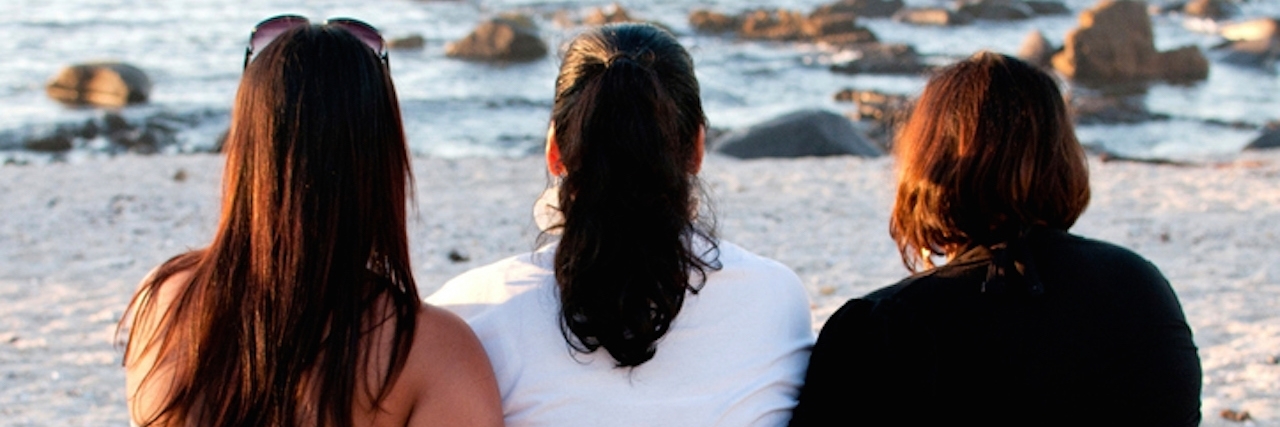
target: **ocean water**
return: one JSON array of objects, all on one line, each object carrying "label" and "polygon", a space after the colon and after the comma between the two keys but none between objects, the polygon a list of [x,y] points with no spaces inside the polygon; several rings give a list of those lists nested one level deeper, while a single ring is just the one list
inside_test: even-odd
[{"label": "ocean water", "polygon": [[[3,0],[0,11],[0,135],[11,135],[7,143],[0,137],[0,158],[38,158],[17,148],[13,135],[40,134],[60,124],[82,122],[103,112],[62,106],[45,96],[44,84],[65,65],[100,59],[120,60],[143,68],[155,83],[150,103],[120,111],[130,120],[165,113],[191,118],[182,125],[178,144],[166,148],[163,153],[177,154],[207,150],[226,126],[228,110],[240,76],[245,41],[252,26],[268,16],[295,12],[317,20],[338,16],[359,18],[379,27],[388,39],[417,33],[427,40],[425,50],[392,50],[390,61],[412,150],[417,154],[442,157],[527,155],[538,151],[546,130],[558,60],[555,54],[531,63],[499,65],[452,60],[443,55],[445,43],[462,38],[482,19],[504,11],[522,11],[534,17],[553,51],[582,28],[561,28],[551,19],[558,10],[581,16],[594,7],[609,6],[610,1],[500,0],[478,1],[340,0]],[[843,75],[830,72],[828,66],[841,52],[810,44],[739,41],[720,36],[693,33],[686,21],[689,11],[702,7],[728,13],[763,7],[783,7],[807,12],[829,0],[674,0],[634,1],[619,1],[634,17],[658,21],[672,28],[693,55],[711,126],[725,129],[746,126],[795,109],[819,107],[844,112],[853,106],[834,102],[831,95],[846,87],[916,95],[925,79],[917,76]],[[1255,126],[1280,118],[1280,82],[1274,70],[1244,68],[1214,61],[1207,81],[1187,86],[1154,84],[1142,98],[1151,111],[1171,116],[1170,120],[1126,125],[1090,125],[1077,128],[1082,141],[1124,154],[1143,157],[1192,158],[1231,156],[1258,134]],[[1074,14],[1011,22],[980,21],[968,26],[940,28],[910,26],[882,18],[861,20],[884,41],[909,43],[935,63],[945,63],[983,48],[1013,54],[1028,31],[1040,30],[1057,45],[1076,23],[1076,14],[1095,3],[1087,0],[1066,0]],[[1204,29],[1213,24],[1169,14],[1153,17],[1157,47],[1162,50],[1192,43],[1206,49],[1222,40]],[[1280,16],[1280,1],[1252,0],[1241,4],[1241,18]],[[101,140],[75,148],[69,157],[101,155]],[[947,3],[940,0],[907,0],[908,6],[941,6]],[[1224,126],[1213,122],[1239,122],[1247,126]]]}]

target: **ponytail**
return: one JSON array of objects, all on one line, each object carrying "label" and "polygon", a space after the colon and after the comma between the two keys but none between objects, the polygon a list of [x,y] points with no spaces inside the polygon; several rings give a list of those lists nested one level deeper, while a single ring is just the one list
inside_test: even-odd
[{"label": "ponytail", "polygon": [[[694,221],[698,184],[690,166],[703,118],[687,53],[666,33],[647,25],[611,26],[580,37],[571,46],[561,71],[553,117],[561,158],[567,172],[558,197],[564,220],[555,259],[555,271],[560,293],[562,334],[575,350],[589,354],[602,347],[622,366],[635,367],[653,358],[657,341],[666,333],[682,306],[686,292],[696,292],[705,280],[706,270],[719,268],[714,258],[705,261],[692,247],[699,238],[716,250],[711,232],[702,230]],[[692,80],[693,106],[672,91],[689,88]],[[684,80],[684,84],[668,84],[668,80]]]}]

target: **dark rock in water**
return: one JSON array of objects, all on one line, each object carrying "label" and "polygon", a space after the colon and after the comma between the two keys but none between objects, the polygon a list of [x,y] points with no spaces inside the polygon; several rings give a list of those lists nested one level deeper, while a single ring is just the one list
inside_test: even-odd
[{"label": "dark rock in water", "polygon": [[899,126],[909,118],[914,100],[905,95],[891,94],[870,90],[859,90],[850,88],[842,90],[835,95],[835,100],[841,102],[853,102],[856,109],[847,116],[863,125],[867,136],[881,148],[887,151],[891,146],[894,135]]},{"label": "dark rock in water", "polygon": [[833,14],[838,14],[851,13],[859,17],[889,17],[904,7],[904,2],[901,0],[841,0],[834,3],[821,6],[811,13],[811,17]]},{"label": "dark rock in water", "polygon": [[1208,62],[1196,47],[1181,48],[1168,52],[1157,52],[1154,46],[1152,27],[1145,2],[1125,0],[1103,0],[1096,6],[1081,13],[1078,27],[1067,33],[1062,50],[1054,56],[1052,61],[1054,68],[1071,79],[1088,83],[1093,82],[1107,83],[1164,79],[1169,80],[1202,80],[1208,76]]},{"label": "dark rock in water", "polygon": [[740,38],[752,40],[787,41],[799,41],[821,43],[843,46],[876,41],[876,36],[869,30],[856,24],[856,15],[849,13],[830,13],[807,16],[797,11],[782,9],[760,9],[746,12],[738,16],[733,17],[706,10],[693,11],[689,17],[690,25],[700,32],[715,33],[733,32]]},{"label": "dark rock in water", "polygon": [[1245,40],[1229,42],[1214,47],[1212,52],[1216,55],[1217,59],[1223,62],[1243,66],[1265,68],[1272,68],[1280,58],[1280,39],[1269,38],[1260,40]]},{"label": "dark rock in water", "polygon": [[807,30],[808,20],[804,15],[798,12],[784,9],[766,10],[761,9],[749,12],[740,17],[742,23],[738,33],[740,37],[747,39],[782,41],[793,41],[806,39],[808,35]]},{"label": "dark rock in water", "polygon": [[117,62],[94,62],[66,67],[50,80],[46,87],[47,95],[60,102],[73,105],[82,105],[106,107],[120,107],[132,104],[145,103],[149,98],[152,87],[152,83],[147,75],[141,69],[128,64]]},{"label": "dark rock in water", "polygon": [[741,24],[739,18],[707,10],[694,10],[689,17],[689,25],[696,31],[708,33],[718,33],[733,32],[737,30]]},{"label": "dark rock in water", "polygon": [[1050,43],[1039,30],[1034,30],[1025,37],[1016,56],[1030,64],[1044,68],[1052,68],[1052,56],[1057,53],[1058,49],[1054,47]]},{"label": "dark rock in water", "polygon": [[1070,9],[1063,3],[1059,1],[1045,0],[1031,0],[1023,2],[1037,15],[1062,15],[1070,13]]},{"label": "dark rock in water", "polygon": [[1190,45],[1159,53],[1155,66],[1161,78],[1175,82],[1188,82],[1204,80],[1208,77],[1209,62],[1197,46]]},{"label": "dark rock in water", "polygon": [[412,34],[407,36],[394,38],[387,40],[387,48],[392,49],[415,50],[425,48],[425,38],[419,34]]},{"label": "dark rock in water", "polygon": [[1244,147],[1244,150],[1252,150],[1275,149],[1280,148],[1280,121],[1274,121],[1267,124],[1262,130],[1260,135]]},{"label": "dark rock in water", "polygon": [[856,16],[852,14],[825,14],[827,15],[813,16],[809,17],[805,25],[805,32],[811,40],[834,45],[849,45],[877,41],[877,37],[867,28],[858,26],[856,22]]},{"label": "dark rock in water", "polygon": [[745,129],[731,132],[716,140],[713,145],[714,151],[738,158],[754,158],[777,157],[787,158],[817,156],[849,155],[875,157],[882,155],[883,151],[856,130],[848,119],[838,114],[820,110],[802,110],[785,115]]},{"label": "dark rock in water", "polygon": [[538,35],[538,31],[531,19],[523,15],[507,14],[483,22],[466,37],[446,46],[446,55],[450,57],[470,60],[523,62],[537,60],[547,55],[548,49],[547,45]]},{"label": "dark rock in water", "polygon": [[24,149],[37,152],[48,153],[53,153],[69,151],[73,148],[73,137],[63,134],[54,134],[43,137],[26,141],[22,144]]},{"label": "dark rock in water", "polygon": [[850,50],[856,51],[858,58],[847,62],[832,65],[830,69],[834,72],[846,74],[920,74],[929,68],[923,63],[913,47],[903,44],[879,43],[862,43],[850,46]]},{"label": "dark rock in water", "polygon": [[957,12],[979,19],[992,20],[1024,20],[1033,17],[1035,13],[1030,6],[1019,0],[956,0]]},{"label": "dark rock in water", "polygon": [[1170,119],[1168,115],[1149,112],[1146,107],[1144,95],[1135,95],[1119,96],[1104,94],[1089,94],[1075,93],[1069,101],[1069,108],[1076,124],[1128,124]]},{"label": "dark rock in water", "polygon": [[1230,2],[1225,0],[1191,0],[1185,4],[1182,10],[1185,15],[1200,17],[1215,20],[1229,18],[1239,13],[1239,8]]},{"label": "dark rock in water", "polygon": [[899,22],[916,25],[935,26],[952,26],[968,24],[974,19],[971,16],[943,8],[907,8],[901,10],[893,15],[893,19]]}]

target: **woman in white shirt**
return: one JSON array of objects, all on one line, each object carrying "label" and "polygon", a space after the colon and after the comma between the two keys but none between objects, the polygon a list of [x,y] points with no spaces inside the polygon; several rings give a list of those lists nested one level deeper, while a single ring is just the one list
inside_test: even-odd
[{"label": "woman in white shirt", "polygon": [[494,366],[508,426],[777,426],[786,424],[803,376],[812,334],[807,296],[795,274],[786,267],[714,237],[708,214],[698,215],[699,182],[706,123],[690,56],[668,32],[646,24],[610,25],[584,33],[570,43],[560,70],[546,148],[547,167],[554,185],[535,209],[544,228],[541,249],[467,272],[449,282],[427,301],[458,311],[476,331]]}]

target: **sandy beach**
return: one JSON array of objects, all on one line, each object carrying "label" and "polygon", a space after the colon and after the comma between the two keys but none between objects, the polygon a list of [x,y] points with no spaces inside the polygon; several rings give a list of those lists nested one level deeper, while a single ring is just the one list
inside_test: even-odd
[{"label": "sandy beach", "polygon": [[[153,267],[173,255],[207,243],[218,216],[222,157],[213,155],[95,158],[34,166],[0,166],[0,426],[127,426],[120,348],[113,346],[113,330],[138,281]],[[1280,198],[1280,152],[1242,154],[1233,159],[1190,167],[1091,160],[1093,200],[1073,232],[1126,246],[1153,261],[1173,283],[1192,326],[1204,366],[1203,425],[1280,425]],[[716,215],[720,236],[792,267],[810,290],[815,331],[846,300],[891,283],[906,275],[886,230],[892,194],[892,159],[827,158],[742,161],[711,155],[702,173]],[[545,185],[541,158],[415,159],[416,203],[410,226],[415,272],[424,296],[455,274],[534,247],[537,231],[531,217],[532,204]],[[1234,422],[1219,415],[1225,410],[1248,413],[1252,421]]]}]

